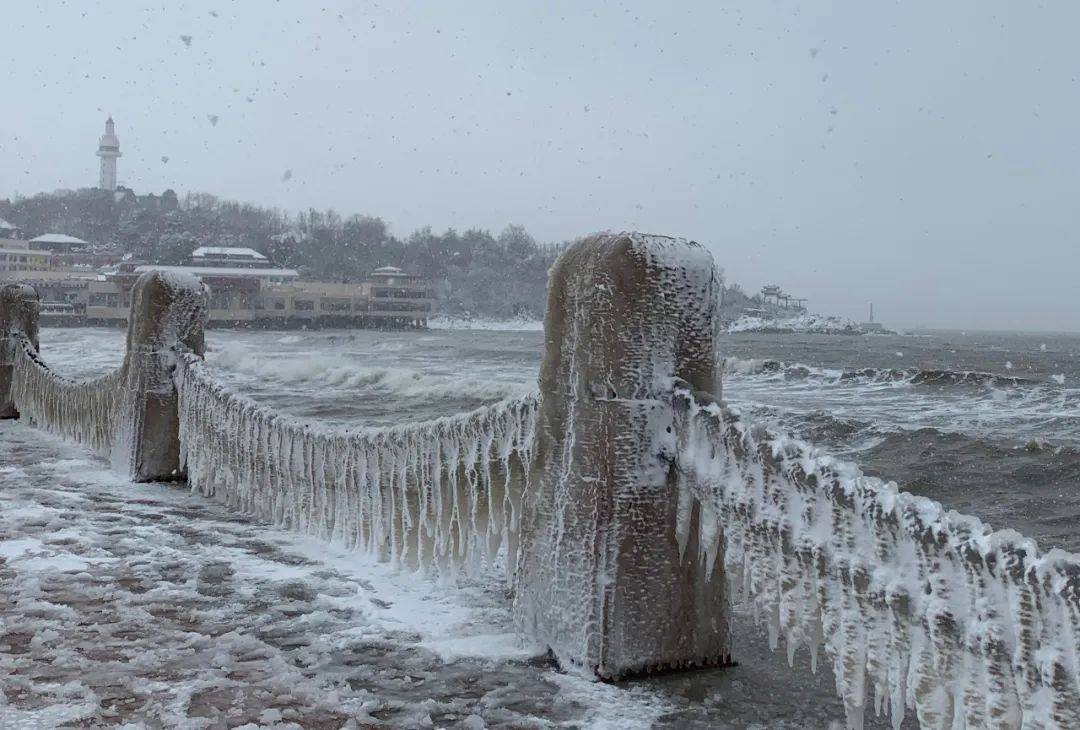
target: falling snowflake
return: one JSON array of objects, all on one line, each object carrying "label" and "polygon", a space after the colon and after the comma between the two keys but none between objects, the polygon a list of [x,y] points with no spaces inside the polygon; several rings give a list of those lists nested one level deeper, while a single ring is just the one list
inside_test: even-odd
[{"label": "falling snowflake", "polygon": [[291,179],[292,175],[293,174],[291,169],[286,169],[282,176],[282,182],[287,181]]},{"label": "falling snowflake", "polygon": [[219,120],[219,116],[215,114],[207,114],[207,118],[211,124],[211,125],[216,126]]},{"label": "falling snowflake", "polygon": [[180,35],[180,40],[186,45],[184,46],[190,47],[192,42],[192,35]]}]

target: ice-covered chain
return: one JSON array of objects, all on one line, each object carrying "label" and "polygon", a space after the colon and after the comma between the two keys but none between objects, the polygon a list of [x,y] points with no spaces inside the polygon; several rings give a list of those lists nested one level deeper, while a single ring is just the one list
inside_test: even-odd
[{"label": "ice-covered chain", "polygon": [[[855,466],[828,457],[802,442],[744,422],[734,410],[696,400],[688,390],[682,390],[679,422],[680,513],[687,516],[695,503],[706,514],[697,543],[710,564],[721,545],[730,583],[766,622],[774,647],[782,636],[790,658],[800,646],[809,650],[815,663],[821,645],[832,666],[851,727],[859,728],[871,695],[875,711],[890,713],[896,728],[910,708],[923,728],[1080,728],[1080,557],[1057,549],[1041,554],[1035,542],[1011,530],[994,531],[975,518],[948,511],[929,499],[898,491],[895,484],[864,476]],[[688,520],[679,522],[680,539],[685,545]]]},{"label": "ice-covered chain", "polygon": [[22,416],[46,431],[81,444],[104,456],[110,456],[114,431],[113,425],[118,388],[122,373],[118,371],[91,380],[77,381],[66,378],[50,370],[40,357],[30,341],[24,336],[12,337],[9,345],[13,350],[13,363],[11,397]]},{"label": "ice-covered chain", "polygon": [[200,357],[182,356],[174,375],[179,394],[181,460],[192,490],[213,497],[260,519],[363,550],[406,568],[454,573],[496,563],[514,568],[522,497],[527,484],[537,407],[535,397],[500,403],[457,416],[384,429],[321,428],[263,407],[218,383]]}]

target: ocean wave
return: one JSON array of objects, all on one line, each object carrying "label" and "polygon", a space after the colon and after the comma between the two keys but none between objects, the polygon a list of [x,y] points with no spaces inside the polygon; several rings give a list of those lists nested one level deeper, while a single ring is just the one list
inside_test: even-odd
[{"label": "ocean wave", "polygon": [[748,376],[757,375],[781,376],[787,379],[814,379],[830,383],[886,383],[939,386],[980,386],[996,388],[1008,388],[1064,385],[1064,376],[1052,376],[1047,380],[977,371],[967,371],[944,369],[924,369],[913,367],[904,369],[871,367],[847,370],[829,369],[771,359],[729,357],[724,359],[722,366],[725,374]]},{"label": "ocean wave", "polygon": [[279,384],[282,388],[310,390],[314,388],[364,392],[406,399],[441,399],[495,401],[523,395],[534,389],[534,384],[476,375],[432,374],[395,366],[361,365],[343,356],[283,357],[268,358],[241,348],[226,346],[207,354],[207,363],[224,371],[225,376],[243,386],[245,380],[257,382],[263,388],[267,382]]},{"label": "ocean wave", "polygon": [[989,386],[997,388],[1031,386],[1046,384],[1046,382],[1032,378],[1002,375],[979,371],[961,371],[945,369],[922,369],[913,367],[905,369],[881,368],[868,368],[844,372],[840,379],[849,380],[865,380],[873,382],[903,382],[919,385],[966,385]]}]

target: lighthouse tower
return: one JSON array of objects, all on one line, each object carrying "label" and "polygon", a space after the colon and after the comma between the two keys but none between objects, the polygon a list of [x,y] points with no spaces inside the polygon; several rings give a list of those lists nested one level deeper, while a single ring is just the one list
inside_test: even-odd
[{"label": "lighthouse tower", "polygon": [[119,141],[115,133],[113,120],[110,115],[106,122],[104,135],[100,139],[97,154],[101,159],[99,188],[112,191],[116,189],[117,183],[117,158],[121,156],[119,148]]}]

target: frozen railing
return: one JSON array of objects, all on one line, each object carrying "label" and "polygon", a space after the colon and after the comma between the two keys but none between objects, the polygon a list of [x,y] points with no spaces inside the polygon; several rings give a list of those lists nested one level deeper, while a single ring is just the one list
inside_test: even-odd
[{"label": "frozen railing", "polygon": [[[774,649],[782,636],[790,660],[799,648],[807,648],[816,666],[819,645],[825,647],[851,727],[860,728],[871,692],[876,713],[890,713],[897,728],[907,709],[913,710],[922,728],[1080,728],[1080,557],[1056,549],[1042,555],[1034,542],[1009,529],[995,532],[975,518],[944,510],[937,502],[898,491],[895,484],[862,475],[855,466],[830,458],[800,441],[742,421],[735,412],[681,387],[678,391],[679,543],[686,546],[695,528],[701,559],[715,571],[722,563],[735,594],[747,599],[768,628]],[[695,507],[707,516],[692,527],[689,516]]]},{"label": "frozen railing", "polygon": [[327,429],[281,414],[234,393],[216,381],[200,357],[189,355],[181,357],[174,376],[179,390],[180,457],[192,489],[264,520],[370,552],[403,567],[448,573],[493,564],[498,556],[503,566],[515,566],[522,496],[526,488],[537,413],[535,397],[488,406],[460,416],[384,429]]},{"label": "frozen railing", "polygon": [[711,256],[699,246],[664,237],[622,234],[594,236],[566,250],[552,269],[539,396],[490,406],[460,416],[384,429],[328,429],[275,412],[225,388],[201,359],[206,293],[196,281],[148,274],[135,285],[127,358],[117,373],[81,384],[51,374],[36,352],[36,294],[22,286],[0,289],[0,417],[20,412],[36,424],[105,452],[137,478],[186,477],[193,489],[262,519],[365,550],[407,568],[445,573],[498,563],[512,578],[515,620],[523,633],[551,648],[560,661],[606,677],[730,662],[732,596],[746,598],[789,652],[825,649],[852,728],[859,728],[868,705],[891,714],[896,727],[910,708],[923,728],[1077,728],[1080,720],[1080,560],[1062,551],[1039,552],[1034,542],[1012,531],[991,532],[985,525],[875,479],[800,442],[751,424],[720,404],[715,355],[717,279]]},{"label": "frozen railing", "polygon": [[133,286],[131,316],[124,361],[117,371],[92,380],[75,381],[53,372],[40,357],[37,334],[38,298],[32,287],[9,285],[0,288],[0,418],[17,415],[50,432],[86,445],[111,460],[114,466],[139,481],[180,478],[178,457],[176,391],[170,375],[181,352],[202,353],[206,302],[206,290],[195,277],[151,271],[141,276]]},{"label": "frozen railing", "polygon": [[52,372],[26,337],[12,337],[11,341],[13,374],[11,385],[11,401],[20,416],[51,433],[77,442],[108,458],[112,458],[117,400],[124,379],[120,370],[94,379],[77,381]]}]

